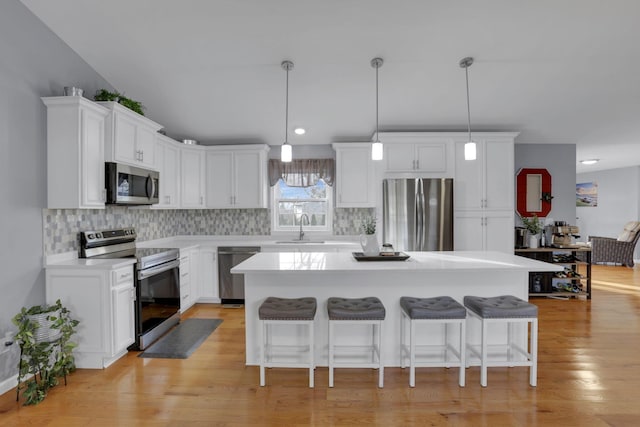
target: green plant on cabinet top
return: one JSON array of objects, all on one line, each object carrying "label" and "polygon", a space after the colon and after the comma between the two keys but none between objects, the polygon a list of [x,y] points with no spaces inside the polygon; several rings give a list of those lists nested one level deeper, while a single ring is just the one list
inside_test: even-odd
[{"label": "green plant on cabinet top", "polygon": [[106,89],[101,89],[96,92],[94,99],[96,101],[104,101],[117,102],[122,105],[139,114],[144,116],[144,106],[141,102],[133,100],[124,96],[124,94],[121,94],[116,91],[114,92],[107,91]]}]

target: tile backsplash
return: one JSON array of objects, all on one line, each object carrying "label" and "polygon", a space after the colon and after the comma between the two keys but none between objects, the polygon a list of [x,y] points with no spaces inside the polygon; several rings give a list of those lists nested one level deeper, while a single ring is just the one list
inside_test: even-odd
[{"label": "tile backsplash", "polygon": [[[193,210],[156,210],[145,208],[134,208],[115,206],[108,206],[104,209],[43,209],[43,239],[45,256],[78,250],[78,232],[88,230],[99,230],[135,226],[140,241],[152,240],[179,235],[229,235],[260,236],[269,235],[271,230],[270,211],[266,209]],[[335,208],[333,223],[333,235],[356,235],[360,233],[360,226],[365,217],[376,214],[374,209],[358,208]]]}]

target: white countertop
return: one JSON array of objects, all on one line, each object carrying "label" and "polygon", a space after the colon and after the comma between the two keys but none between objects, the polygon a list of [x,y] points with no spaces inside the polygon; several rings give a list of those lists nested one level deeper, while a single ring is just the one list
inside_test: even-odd
[{"label": "white countertop", "polygon": [[513,255],[496,252],[466,251],[454,251],[450,252],[406,252],[411,257],[405,261],[358,261],[349,253],[302,252],[260,253],[244,261],[232,269],[231,273],[265,273],[302,271],[325,272],[370,271],[457,271],[464,270],[469,271],[480,270],[485,271],[496,270],[523,270],[531,272],[540,271],[563,271],[561,266],[547,263]]},{"label": "white countertop", "polygon": [[109,270],[124,267],[135,264],[136,260],[135,258],[98,259],[70,258],[68,259],[64,259],[49,263],[46,266],[47,269],[51,269],[62,268],[67,269],[71,268],[86,269],[92,269]]}]

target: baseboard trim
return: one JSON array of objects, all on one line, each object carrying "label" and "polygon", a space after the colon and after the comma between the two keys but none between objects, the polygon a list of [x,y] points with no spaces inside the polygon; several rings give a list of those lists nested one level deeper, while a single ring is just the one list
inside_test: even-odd
[{"label": "baseboard trim", "polygon": [[17,385],[18,374],[15,375],[1,382],[0,383],[0,395],[1,395],[11,390],[15,392],[15,388]]}]

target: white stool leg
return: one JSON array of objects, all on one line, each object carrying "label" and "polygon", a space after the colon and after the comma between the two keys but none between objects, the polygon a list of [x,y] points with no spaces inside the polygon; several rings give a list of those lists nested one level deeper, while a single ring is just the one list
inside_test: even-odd
[{"label": "white stool leg", "polygon": [[401,310],[401,318],[400,327],[401,331],[400,344],[400,366],[402,370],[406,367],[405,360],[405,353],[406,344],[405,329],[406,316],[404,312],[404,311]]},{"label": "white stool leg", "polygon": [[466,322],[464,318],[460,322],[460,344],[459,353],[460,357],[459,378],[459,386],[464,388],[465,384],[465,380],[466,358]]},{"label": "white stool leg", "polygon": [[309,324],[309,387],[314,389],[314,382],[315,360],[315,349],[314,345],[315,341],[314,332],[314,324],[312,320]]},{"label": "white stool leg", "polygon": [[266,331],[267,326],[265,321],[260,321],[261,325],[261,330],[260,353],[260,386],[265,386],[265,349],[267,336]]},{"label": "white stool leg", "polygon": [[[383,362],[381,345],[382,341],[382,321],[377,323],[377,347],[379,367],[379,388],[384,388],[384,367]],[[372,328],[376,328],[375,324]]]},{"label": "white stool leg", "polygon": [[411,318],[410,322],[410,350],[409,354],[410,362],[410,377],[409,381],[410,387],[415,387],[415,353],[416,327],[415,323]]},{"label": "white stool leg", "polygon": [[329,368],[329,387],[334,387],[334,344],[333,339],[334,341],[333,321],[329,320],[329,337],[328,341],[329,351],[329,358],[328,362]]},{"label": "white stool leg", "polygon": [[488,322],[484,319],[481,320],[482,325],[481,340],[481,373],[480,380],[482,388],[487,386],[487,370],[488,352],[487,343],[488,337],[488,333],[487,329]]},{"label": "white stool leg", "polygon": [[534,387],[537,385],[537,367],[538,333],[538,319],[536,318],[531,321],[531,345],[530,343],[531,361],[532,363],[530,367],[530,385]]}]

